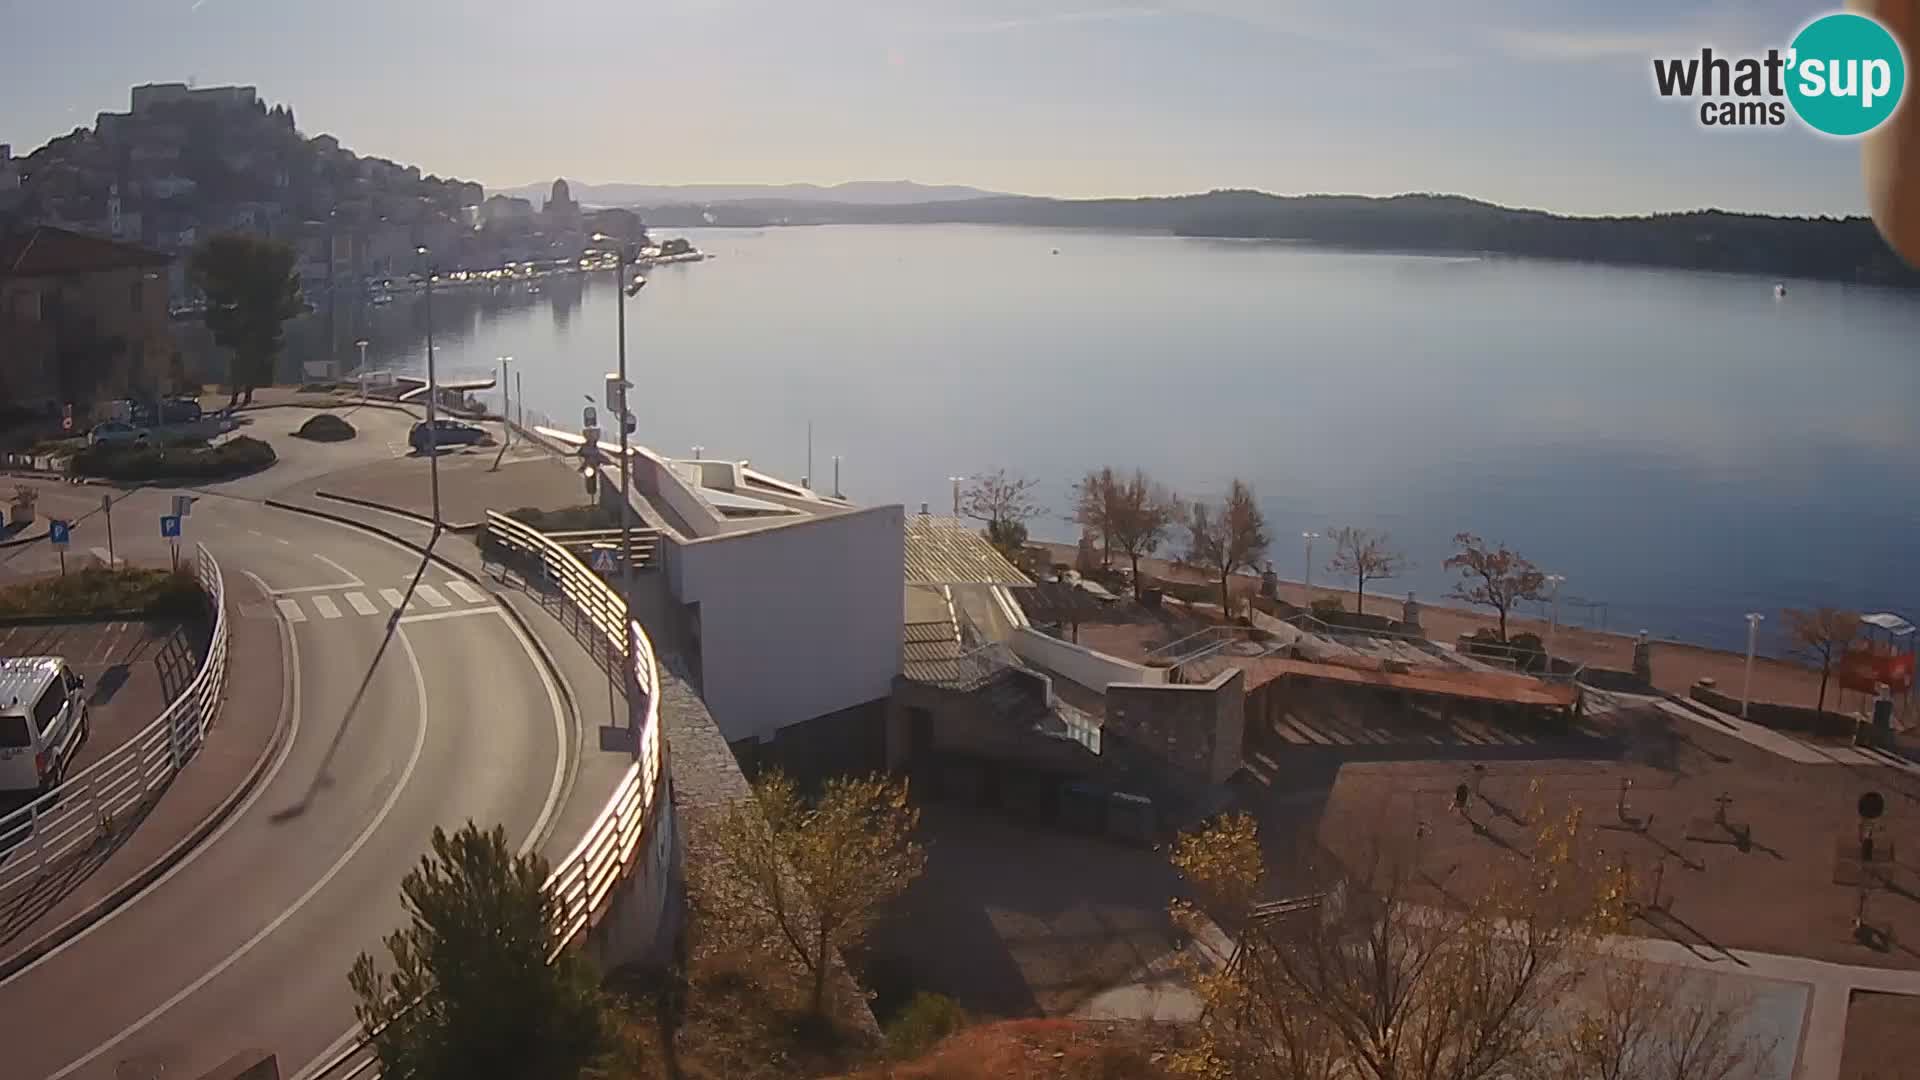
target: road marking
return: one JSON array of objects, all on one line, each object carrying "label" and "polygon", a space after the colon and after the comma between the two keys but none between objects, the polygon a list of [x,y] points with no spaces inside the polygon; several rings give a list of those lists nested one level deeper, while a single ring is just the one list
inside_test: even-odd
[{"label": "road marking", "polygon": [[311,602],[323,619],[338,619],[343,615],[330,596],[322,595],[316,595],[311,598]]},{"label": "road marking", "polygon": [[[276,759],[248,796],[214,832],[165,873],[119,906],[109,911],[99,920],[0,983],[1,987],[25,976],[79,943],[133,908],[143,899],[186,869],[236,825],[265,793],[286,763],[300,732],[301,686],[297,638],[285,624],[277,624],[283,643],[283,656],[288,676],[287,688],[281,707],[288,726],[287,736],[280,748]],[[264,580],[251,571],[241,570],[264,592],[270,592]]]},{"label": "road marking", "polygon": [[403,624],[407,624],[473,616],[494,614],[500,611],[498,606],[491,605],[484,607],[478,607],[403,616],[399,621]]},{"label": "road marking", "polygon": [[229,969],[294,916],[337,876],[369,841],[394,808],[421,759],[428,727],[428,704],[424,677],[414,649],[404,633],[396,633],[410,664],[414,678],[419,707],[420,720],[411,754],[396,783],[381,808],[349,847],[312,886],[290,906],[227,957],[187,986],[90,1052],[50,1076],[47,1080],[60,1080],[84,1068],[103,1054],[135,1035],[162,1015]]},{"label": "road marking", "polygon": [[452,602],[431,585],[423,582],[416,587],[414,594],[432,608],[445,608],[451,606]]},{"label": "road marking", "polygon": [[275,596],[327,592],[333,592],[352,587],[363,585],[363,582],[355,580],[349,582],[310,586],[283,588],[273,590]]},{"label": "road marking", "polygon": [[316,553],[311,553],[315,559],[323,562],[339,571],[348,578],[348,585],[359,586],[364,584],[351,570],[324,555]]},{"label": "road marking", "polygon": [[264,539],[266,539],[267,535],[255,529],[249,528],[245,530],[245,531],[254,536]]},{"label": "road marking", "polygon": [[383,588],[379,590],[380,596],[395,610],[400,609],[404,602],[404,597],[398,589],[390,588]]},{"label": "road marking", "polygon": [[377,610],[374,604],[363,594],[359,592],[349,592],[344,594],[344,598],[357,614],[365,616],[375,615]]},{"label": "road marking", "polygon": [[446,588],[468,603],[477,604],[488,602],[485,594],[467,582],[458,580],[450,580],[445,583]]},{"label": "road marking", "polygon": [[284,617],[291,623],[302,623],[308,620],[306,616],[295,599],[281,598],[275,601],[276,605]]}]

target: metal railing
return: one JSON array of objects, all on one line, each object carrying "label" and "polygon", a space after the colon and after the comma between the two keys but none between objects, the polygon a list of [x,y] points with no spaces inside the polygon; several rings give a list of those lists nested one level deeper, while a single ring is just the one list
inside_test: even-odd
[{"label": "metal railing", "polygon": [[[649,638],[637,621],[632,627],[634,646],[633,669],[640,700],[628,704],[636,728],[635,760],[622,776],[612,796],[572,850],[552,865],[544,888],[559,901],[562,927],[550,960],[589,930],[623,877],[631,870],[655,821],[653,811],[663,803],[667,747],[660,727],[657,660]],[[498,512],[488,511],[482,545],[483,559],[516,567],[572,606],[603,637],[602,645],[616,655],[625,652],[626,642],[621,630],[627,607],[617,593],[569,551],[535,529]],[[351,1080],[378,1075],[370,1037],[362,1032],[346,1049],[299,1076],[304,1080]]]},{"label": "metal railing", "polygon": [[195,573],[212,611],[214,624],[206,658],[189,684],[148,726],[119,747],[27,805],[0,818],[0,898],[7,898],[42,882],[81,855],[110,840],[125,824],[136,820],[200,748],[220,706],[226,685],[229,627],[221,568],[203,545],[196,545]]}]

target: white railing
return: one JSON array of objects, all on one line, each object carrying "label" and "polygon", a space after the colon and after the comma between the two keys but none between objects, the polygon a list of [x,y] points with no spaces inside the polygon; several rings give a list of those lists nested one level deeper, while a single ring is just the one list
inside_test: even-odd
[{"label": "white railing", "polygon": [[55,788],[0,819],[0,899],[30,889],[134,819],[148,802],[158,796],[201,746],[209,726],[217,715],[226,686],[229,622],[224,603],[224,586],[220,568],[204,545],[198,545],[193,568],[213,614],[213,631],[205,660],[188,686],[144,730]]},{"label": "white railing", "polygon": [[[592,926],[612,892],[635,861],[652,820],[664,772],[664,743],[660,731],[657,664],[652,645],[638,622],[631,625],[633,648],[632,667],[639,700],[628,704],[635,737],[634,760],[598,816],[569,854],[554,864],[546,886],[560,902],[564,928],[555,948],[563,948]],[[508,516],[488,511],[486,542],[500,553],[537,568],[537,573],[593,626],[612,655],[623,655],[626,648],[626,607],[621,597],[576,557],[538,531]]]}]

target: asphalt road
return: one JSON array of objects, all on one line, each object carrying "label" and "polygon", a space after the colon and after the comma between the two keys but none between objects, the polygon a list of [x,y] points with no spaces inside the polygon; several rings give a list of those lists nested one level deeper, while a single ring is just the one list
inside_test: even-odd
[{"label": "asphalt road", "polygon": [[[284,704],[296,729],[255,794],[201,847],[133,901],[0,986],[7,1076],[104,1078],[197,1077],[240,1050],[259,1046],[279,1054],[282,1075],[292,1076],[329,1047],[353,1022],[346,971],[359,951],[380,951],[380,939],[402,921],[397,884],[427,848],[433,827],[501,823],[515,845],[538,842],[564,793],[579,737],[534,649],[485,594],[434,565],[381,653],[393,604],[418,567],[418,555],[361,531],[261,505],[250,498],[215,493],[194,506],[188,539],[206,542],[230,577],[253,573],[274,593],[291,674]],[[163,550],[156,537],[127,540],[135,559]],[[163,493],[138,492],[124,497],[144,510]]]}]

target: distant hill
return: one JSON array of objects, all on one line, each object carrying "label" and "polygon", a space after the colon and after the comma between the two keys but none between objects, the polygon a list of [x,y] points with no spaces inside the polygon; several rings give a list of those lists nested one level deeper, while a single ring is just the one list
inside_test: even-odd
[{"label": "distant hill", "polygon": [[[754,200],[777,200],[839,204],[896,205],[995,197],[998,193],[957,185],[924,185],[909,181],[852,181],[830,186],[797,183],[777,185],[753,184],[650,185],[626,183],[590,184],[568,180],[572,198],[586,205],[609,206],[700,204]],[[504,194],[524,197],[542,205],[552,188],[550,181],[502,190]]]},{"label": "distant hill", "polygon": [[1510,255],[1920,288],[1920,275],[1888,248],[1869,218],[1790,218],[1709,210],[1626,217],[1565,217],[1542,211],[1515,209],[1454,195],[1413,194],[1387,197],[1328,195],[1280,196],[1256,191],[1223,190],[1201,194],[1155,198],[1068,200],[1007,196],[886,206],[757,199],[699,207],[680,205],[636,206],[650,225],[760,227],[771,225],[961,223],[1165,232],[1183,236],[1279,240],[1358,250]]}]

